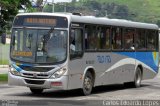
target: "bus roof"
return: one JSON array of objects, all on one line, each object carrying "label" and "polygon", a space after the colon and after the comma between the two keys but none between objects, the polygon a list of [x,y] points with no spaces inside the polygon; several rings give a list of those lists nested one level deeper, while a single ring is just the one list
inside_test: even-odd
[{"label": "bus roof", "polygon": [[103,17],[87,16],[82,16],[74,15],[71,13],[46,13],[40,12],[38,13],[22,13],[17,15],[17,16],[28,15],[38,15],[53,16],[59,16],[68,17],[66,18],[70,19],[71,22],[81,23],[92,24],[104,25],[115,26],[128,27],[133,28],[137,28],[152,29],[157,29],[158,31],[159,27],[155,24],[153,24],[138,22],[137,22],[121,19],[111,19]]},{"label": "bus roof", "polygon": [[152,29],[157,29],[157,31],[159,27],[155,24],[143,23],[139,22],[135,22],[127,20],[119,19],[111,19],[107,18],[103,17],[105,18],[100,17],[88,16],[73,16],[72,14],[71,18],[72,16],[72,22],[87,23],[89,23],[103,25],[117,26],[126,27],[137,28]]}]

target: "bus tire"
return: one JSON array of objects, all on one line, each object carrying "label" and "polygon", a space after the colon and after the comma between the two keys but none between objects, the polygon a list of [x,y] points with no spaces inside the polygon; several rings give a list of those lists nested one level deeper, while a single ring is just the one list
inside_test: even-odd
[{"label": "bus tire", "polygon": [[132,82],[126,82],[123,84],[127,87],[132,87],[137,88],[141,86],[142,74],[141,68],[139,67],[137,67],[134,77],[134,81]]},{"label": "bus tire", "polygon": [[142,71],[140,67],[137,67],[134,78],[133,86],[136,88],[140,87],[141,86],[142,76]]},{"label": "bus tire", "polygon": [[83,84],[82,91],[83,95],[86,95],[84,96],[91,94],[94,82],[92,81],[94,81],[93,76],[90,71],[87,71],[85,75],[83,80]]},{"label": "bus tire", "polygon": [[43,89],[31,88],[30,87],[30,91],[34,94],[41,94],[43,91]]}]

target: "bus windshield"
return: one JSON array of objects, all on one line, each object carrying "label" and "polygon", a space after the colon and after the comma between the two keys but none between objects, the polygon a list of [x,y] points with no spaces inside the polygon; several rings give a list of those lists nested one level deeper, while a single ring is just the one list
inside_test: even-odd
[{"label": "bus windshield", "polygon": [[62,30],[54,28],[48,29],[41,29],[23,28],[13,28],[12,31],[11,51],[11,59],[13,59],[19,61],[33,63],[49,63],[54,64],[58,62],[61,62],[65,60],[67,55],[67,30]]}]

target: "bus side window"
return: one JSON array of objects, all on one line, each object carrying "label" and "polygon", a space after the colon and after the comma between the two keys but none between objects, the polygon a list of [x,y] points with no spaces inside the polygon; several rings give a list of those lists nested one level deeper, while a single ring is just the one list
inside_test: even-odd
[{"label": "bus side window", "polygon": [[82,45],[83,41],[82,39],[83,37],[83,33],[82,29],[76,28],[78,29],[74,28],[76,29],[71,29],[70,40],[70,54],[71,58],[81,57],[83,52],[83,48],[82,50],[83,47]]},{"label": "bus side window", "polygon": [[104,49],[110,49],[110,40],[111,32],[110,34],[111,30],[110,32],[110,27],[106,28],[105,29],[105,35],[106,39],[104,47]]},{"label": "bus side window", "polygon": [[157,41],[156,36],[156,32],[152,30],[148,30],[147,32],[146,30],[147,43],[147,49],[150,50],[156,50]]},{"label": "bus side window", "polygon": [[88,31],[90,31],[88,36],[88,40],[89,48],[88,49],[93,51],[97,50],[97,37],[96,26],[93,26],[91,30]]},{"label": "bus side window", "polygon": [[94,51],[98,49],[99,48],[98,45],[99,47],[98,40],[98,36],[97,27],[95,26],[87,25],[85,28],[85,49],[87,50]]},{"label": "bus side window", "polygon": [[110,28],[108,27],[103,26],[101,27],[100,28],[98,37],[99,39],[99,43],[98,41],[99,45],[99,48],[97,49],[102,50],[104,51],[105,50],[109,50],[110,48]]},{"label": "bus side window", "polygon": [[136,49],[139,50],[146,50],[146,45],[145,47],[146,43],[145,40],[146,42],[145,37],[145,30],[141,29],[137,29],[136,32],[135,37],[135,41]]},{"label": "bus side window", "polygon": [[119,27],[115,28],[112,28],[112,49],[114,50],[118,49],[116,50],[121,49],[122,49],[122,32],[121,28],[117,28]]},{"label": "bus side window", "polygon": [[132,47],[134,43],[133,44],[134,39],[134,35],[135,31],[134,29],[124,29],[124,46],[125,50],[131,50],[131,46]]}]

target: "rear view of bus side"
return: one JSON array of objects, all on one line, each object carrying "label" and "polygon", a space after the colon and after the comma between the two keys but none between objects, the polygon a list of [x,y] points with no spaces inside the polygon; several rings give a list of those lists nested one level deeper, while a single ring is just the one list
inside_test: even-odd
[{"label": "rear view of bus side", "polygon": [[[134,87],[140,87],[141,83],[141,80],[154,78],[158,72],[159,57],[158,48],[159,48],[158,41],[158,25],[130,21],[114,19],[100,18],[88,16],[80,16],[69,14],[63,14],[43,13],[39,14],[33,13],[28,14],[24,14],[16,17],[26,16],[24,17],[34,17],[40,15],[44,23],[49,21],[44,20],[49,17],[50,21],[57,21],[55,22],[50,22],[54,24],[54,26],[50,25],[43,26],[38,26],[39,22],[36,18],[38,17],[28,20],[28,24],[24,25],[15,26],[13,25],[12,34],[11,59],[11,66],[9,76],[9,84],[14,85],[26,86],[30,88],[33,93],[41,93],[45,89],[52,89],[67,90],[81,88],[84,95],[88,95],[92,92],[92,88],[96,86],[106,85],[108,84],[125,83],[126,85],[130,85]],[[27,45],[25,44],[21,47],[20,46],[19,42],[15,42],[15,33],[17,37],[17,41],[21,41],[22,32],[17,32],[20,30],[18,28],[23,29],[24,33],[28,27],[30,29],[34,29],[34,31],[28,32],[28,37],[29,39],[29,34],[33,40],[34,36],[38,43],[33,46],[31,50],[26,50]],[[49,44],[48,48],[51,47],[49,53],[43,48],[49,41],[53,42]],[[37,37],[42,35],[42,40]],[[62,17],[52,20],[51,19],[57,17]],[[32,61],[31,57],[35,57]],[[14,45],[17,45],[15,50]],[[23,48],[21,50],[17,48],[19,48]],[[25,34],[22,36],[27,36]],[[25,59],[20,59],[25,57]]]}]

